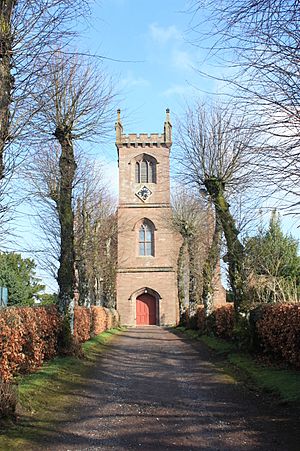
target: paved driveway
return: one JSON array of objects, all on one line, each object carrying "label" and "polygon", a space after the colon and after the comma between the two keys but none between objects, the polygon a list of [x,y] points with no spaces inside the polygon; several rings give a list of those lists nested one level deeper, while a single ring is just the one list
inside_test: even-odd
[{"label": "paved driveway", "polygon": [[257,394],[252,393],[216,368],[209,358],[209,352],[200,343],[197,347],[168,331],[155,326],[142,328],[130,329],[114,339],[104,356],[99,361],[84,389],[78,393],[79,408],[71,413],[70,421],[62,425],[49,446],[45,445],[42,449],[55,450],[207,450],[284,450],[300,450],[299,432],[295,419],[288,416],[288,412],[282,407],[273,407],[264,402]]}]

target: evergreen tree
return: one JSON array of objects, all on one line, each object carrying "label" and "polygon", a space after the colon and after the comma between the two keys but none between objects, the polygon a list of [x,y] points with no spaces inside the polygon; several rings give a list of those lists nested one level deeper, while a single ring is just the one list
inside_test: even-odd
[{"label": "evergreen tree", "polygon": [[246,263],[248,270],[250,287],[252,291],[251,295],[255,297],[255,300],[267,302],[284,302],[295,301],[299,299],[300,289],[300,258],[298,254],[298,241],[290,235],[287,235],[282,231],[280,219],[275,210],[271,218],[268,228],[260,230],[257,236],[247,239],[245,244],[246,256]]},{"label": "evergreen tree", "polygon": [[39,279],[35,277],[35,272],[36,264],[32,259],[26,258],[24,259],[20,254],[14,253],[0,253],[0,286],[8,288],[8,306],[17,305],[33,305],[35,300],[39,298],[39,294],[45,287],[39,283]]}]

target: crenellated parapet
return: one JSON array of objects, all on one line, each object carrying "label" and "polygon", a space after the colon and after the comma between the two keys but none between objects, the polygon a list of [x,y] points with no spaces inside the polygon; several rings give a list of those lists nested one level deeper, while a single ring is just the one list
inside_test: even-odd
[{"label": "crenellated parapet", "polygon": [[117,148],[122,147],[139,147],[143,148],[150,147],[148,148],[157,147],[165,147],[170,148],[172,144],[172,126],[170,120],[169,111],[167,108],[166,113],[166,119],[164,125],[164,131],[162,134],[156,133],[149,134],[145,133],[135,134],[123,134],[123,127],[121,121],[120,114],[120,110],[118,110],[118,115],[117,120],[115,125],[116,133],[116,144]]}]

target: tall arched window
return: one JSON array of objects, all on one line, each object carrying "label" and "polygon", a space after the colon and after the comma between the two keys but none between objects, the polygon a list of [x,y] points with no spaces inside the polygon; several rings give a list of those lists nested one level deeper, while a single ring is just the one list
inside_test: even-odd
[{"label": "tall arched window", "polygon": [[136,162],[135,167],[135,178],[136,182],[138,180],[140,180],[140,163],[138,162]]},{"label": "tall arched window", "polygon": [[148,178],[148,162],[146,160],[142,160],[140,163],[140,183],[147,183],[151,181]]},{"label": "tall arched window", "polygon": [[148,221],[144,221],[141,225],[139,229],[139,255],[142,256],[154,256],[154,228]]},{"label": "tall arched window", "polygon": [[136,158],[138,159],[137,160],[135,166],[135,182],[138,183],[156,183],[156,163],[157,165],[155,158],[150,156],[150,155],[143,154]]}]

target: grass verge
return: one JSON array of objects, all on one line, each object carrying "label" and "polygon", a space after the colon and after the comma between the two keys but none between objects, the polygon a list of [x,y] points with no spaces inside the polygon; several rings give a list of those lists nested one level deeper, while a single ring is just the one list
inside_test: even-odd
[{"label": "grass verge", "polygon": [[262,364],[256,361],[254,356],[239,351],[234,344],[218,338],[204,335],[199,335],[197,331],[180,327],[175,329],[183,333],[190,338],[199,340],[215,352],[215,354],[222,357],[220,364],[224,371],[234,375],[237,378],[257,389],[275,395],[276,399],[279,403],[285,402],[294,404],[300,407],[300,372],[292,369],[284,369],[269,365]]},{"label": "grass verge", "polygon": [[51,437],[55,432],[57,424],[68,419],[68,414],[74,406],[74,399],[71,394],[85,384],[85,376],[102,353],[115,334],[119,333],[123,329],[111,329],[83,344],[85,357],[81,359],[70,357],[58,357],[45,364],[36,372],[18,379],[19,393],[18,417],[15,423],[9,422],[3,423],[0,430],[0,450],[17,450],[32,449],[46,436]]}]

